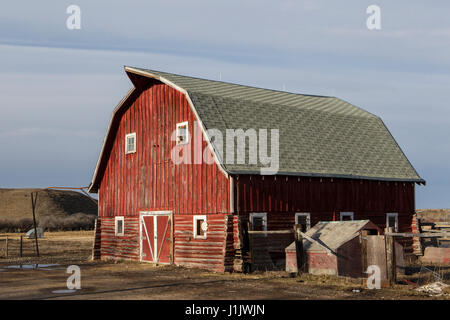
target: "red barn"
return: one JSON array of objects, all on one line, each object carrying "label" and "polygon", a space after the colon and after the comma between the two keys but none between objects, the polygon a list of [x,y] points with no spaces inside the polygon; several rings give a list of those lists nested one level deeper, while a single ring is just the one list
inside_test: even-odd
[{"label": "red barn", "polygon": [[200,267],[220,271],[240,270],[248,247],[245,242],[246,226],[256,230],[270,230],[291,229],[294,224],[304,224],[304,230],[322,220],[368,219],[383,229],[387,224],[402,232],[410,232],[415,206],[415,184],[424,184],[380,118],[335,97],[296,94],[208,80],[137,68],[124,67],[133,87],[114,110],[90,187],[90,192],[99,193],[99,216],[96,228],[95,257],[126,259]]}]

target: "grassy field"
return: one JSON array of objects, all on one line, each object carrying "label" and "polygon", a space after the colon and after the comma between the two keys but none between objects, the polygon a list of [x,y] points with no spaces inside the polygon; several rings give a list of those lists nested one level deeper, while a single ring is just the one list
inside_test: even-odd
[{"label": "grassy field", "polygon": [[[41,257],[37,258],[32,248],[21,259],[17,256],[6,258],[2,255],[3,242],[0,242],[0,299],[238,299],[415,299],[448,299],[449,296],[433,297],[410,289],[408,285],[397,284],[392,288],[386,288],[378,290],[367,290],[361,280],[326,276],[315,276],[306,274],[292,278],[284,272],[265,272],[249,274],[230,273],[217,273],[196,269],[190,269],[173,266],[157,266],[150,264],[135,262],[89,261],[92,247],[93,232],[84,231],[82,232],[62,232],[46,233],[45,238],[39,240]],[[67,274],[66,267],[75,264],[81,268],[81,289],[73,293],[54,293],[54,291],[66,289]],[[47,268],[35,269],[18,268],[19,265],[36,264],[57,264]],[[400,277],[416,282],[418,274]],[[442,268],[441,273],[449,276],[450,270]],[[10,237],[17,236],[9,233]]]}]

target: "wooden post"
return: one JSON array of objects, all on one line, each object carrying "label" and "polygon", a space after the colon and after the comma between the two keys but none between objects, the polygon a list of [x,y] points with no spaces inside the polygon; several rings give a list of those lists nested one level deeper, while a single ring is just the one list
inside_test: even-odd
[{"label": "wooden post", "polygon": [[23,237],[21,234],[20,239],[19,254],[20,257],[24,256],[23,255]]},{"label": "wooden post", "polygon": [[362,272],[362,276],[365,277],[365,272],[367,272],[368,263],[367,262],[367,237],[368,233],[366,230],[362,230],[360,233],[361,254]]},{"label": "wooden post", "polygon": [[6,258],[8,258],[8,234],[6,237]]},{"label": "wooden post", "polygon": [[387,235],[386,233],[392,233],[392,227],[388,227],[387,229],[386,227],[385,237],[386,260],[386,267],[387,277],[388,281],[391,286],[396,282],[396,267],[395,252],[395,248],[394,239],[392,235]]},{"label": "wooden post", "polygon": [[297,271],[299,275],[306,270],[303,269],[305,265],[304,261],[303,244],[301,232],[301,225],[294,225],[295,246],[296,247],[297,267]]},{"label": "wooden post", "polygon": [[37,200],[38,192],[36,192],[36,196],[34,198],[34,194],[32,191],[31,195],[32,207],[33,218],[34,230],[35,238],[36,254],[38,258],[39,256],[38,238],[37,235],[37,227],[35,213],[36,204]]},{"label": "wooden post", "polygon": [[[249,249],[248,247],[249,257],[249,261],[250,265],[249,268],[249,272],[251,272],[252,271],[254,259],[253,254],[253,238],[251,234],[252,233],[247,232],[248,236],[248,241]],[[247,231],[250,231],[251,229],[251,225],[249,220],[247,223]]]}]

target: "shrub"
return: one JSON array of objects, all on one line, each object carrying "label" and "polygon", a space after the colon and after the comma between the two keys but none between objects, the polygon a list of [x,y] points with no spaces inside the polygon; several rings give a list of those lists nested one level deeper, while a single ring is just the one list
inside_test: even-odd
[{"label": "shrub", "polygon": [[[93,230],[95,222],[96,216],[82,213],[77,213],[67,216],[42,216],[37,219],[37,226],[42,228],[46,231],[61,231],[84,230]],[[0,232],[18,232],[23,233],[33,228],[33,220],[29,218],[14,219],[0,218]]]}]

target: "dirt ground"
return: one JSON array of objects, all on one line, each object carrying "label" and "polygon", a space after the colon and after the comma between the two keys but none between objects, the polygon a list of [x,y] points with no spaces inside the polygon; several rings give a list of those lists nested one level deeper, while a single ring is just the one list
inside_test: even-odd
[{"label": "dirt ground", "polygon": [[[4,242],[0,241],[0,299],[173,299],[189,300],[206,299],[325,299],[449,299],[450,295],[434,297],[412,290],[407,284],[398,284],[394,287],[377,290],[366,289],[360,280],[322,276],[303,275],[291,278],[286,272],[266,272],[249,274],[231,273],[216,273],[203,270],[171,266],[157,266],[150,264],[136,262],[90,261],[93,232],[57,232],[45,234],[45,239],[39,239],[41,257],[37,258],[31,248],[26,252],[27,258],[11,257],[12,251],[8,259],[4,257]],[[81,289],[70,293],[59,291],[67,289],[66,285],[69,275],[66,268],[70,265],[79,265],[81,272]],[[36,263],[52,265],[34,268]],[[413,280],[418,277],[414,274],[405,278]]]}]

